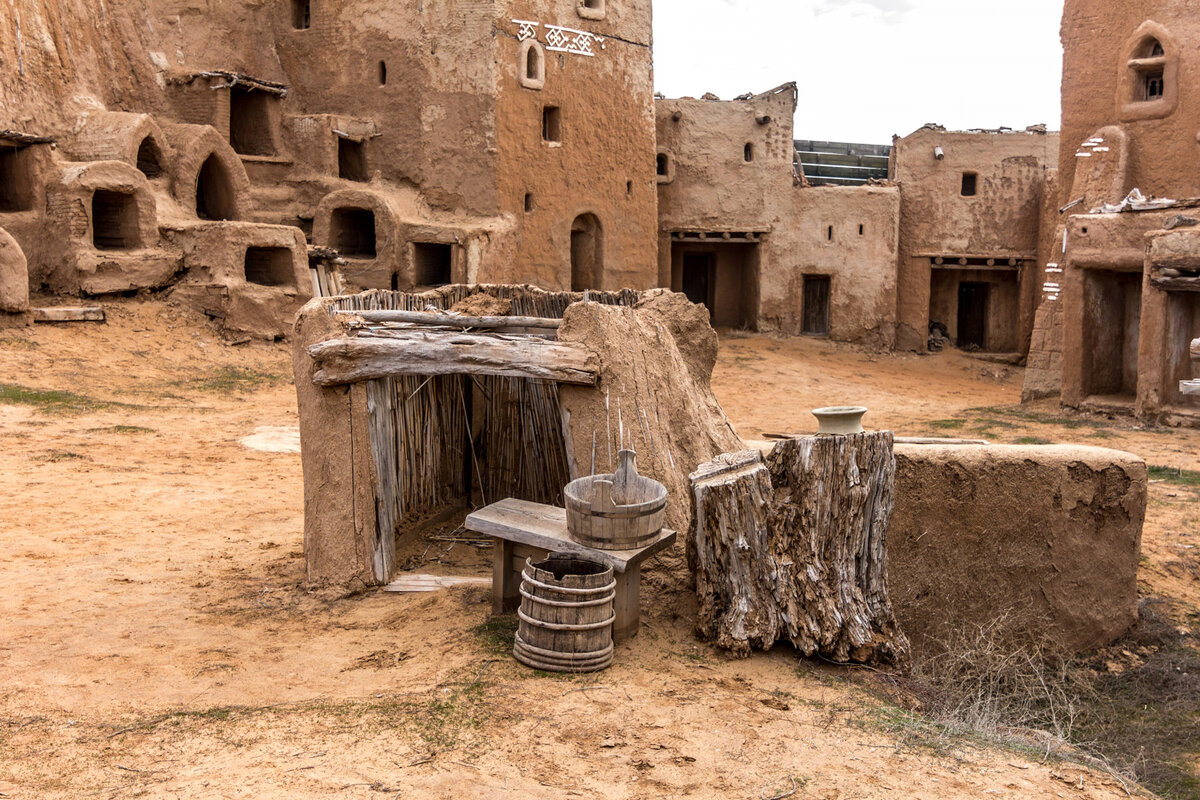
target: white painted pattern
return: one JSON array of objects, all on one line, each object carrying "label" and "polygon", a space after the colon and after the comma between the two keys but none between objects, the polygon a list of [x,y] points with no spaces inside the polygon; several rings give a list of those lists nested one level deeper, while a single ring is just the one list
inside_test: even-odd
[{"label": "white painted pattern", "polygon": [[606,38],[589,32],[557,25],[545,24],[535,21],[513,19],[512,22],[518,26],[518,41],[524,41],[537,38],[539,30],[544,27],[546,31],[544,41],[547,51],[562,52],[591,57],[597,56],[596,49],[604,50],[606,46]]}]

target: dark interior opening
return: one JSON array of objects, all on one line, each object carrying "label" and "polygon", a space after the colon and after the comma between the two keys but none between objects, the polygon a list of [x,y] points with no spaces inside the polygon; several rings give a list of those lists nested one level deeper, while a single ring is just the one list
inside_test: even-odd
[{"label": "dark interior opening", "polygon": [[831,281],[830,276],[812,275],[805,275],[803,279],[802,296],[802,333],[811,336],[829,336],[829,308]]},{"label": "dark interior opening", "polygon": [[196,211],[198,218],[210,220],[231,220],[236,218],[236,203],[231,181],[226,168],[214,153],[203,164],[198,175],[196,189]]},{"label": "dark interior opening", "polygon": [[714,274],[715,266],[713,253],[702,253],[684,252],[682,262],[681,289],[690,302],[711,308],[711,288],[714,282]]},{"label": "dark interior opening", "polygon": [[268,286],[287,287],[294,286],[295,280],[292,250],[281,247],[249,247],[246,251],[244,262],[245,278],[247,282]]},{"label": "dark interior opening", "polygon": [[148,178],[153,179],[163,175],[163,160],[161,151],[153,137],[147,136],[141,141],[136,157],[136,167]]},{"label": "dark interior opening", "polygon": [[543,140],[549,142],[562,142],[562,128],[561,111],[560,107],[548,106],[543,109]]},{"label": "dark interior opening", "polygon": [[136,199],[133,194],[104,190],[95,190],[92,197],[92,218],[93,244],[97,249],[110,250],[135,249],[139,244],[138,209]]},{"label": "dark interior opening", "polygon": [[572,224],[570,246],[572,292],[599,288],[600,278],[603,272],[603,236],[600,222],[596,216],[590,213],[578,216]]},{"label": "dark interior opening", "polygon": [[591,576],[603,574],[609,569],[607,565],[564,554],[554,554],[547,559],[533,564],[537,569],[552,573],[557,581],[562,581],[567,575],[580,576]]},{"label": "dark interior opening", "polygon": [[977,192],[977,174],[972,172],[966,172],[962,174],[961,187],[961,196],[975,196]]},{"label": "dark interior opening", "polygon": [[451,283],[453,254],[452,245],[439,243],[413,243],[414,277],[415,286],[439,286]]},{"label": "dark interior opening", "polygon": [[524,196],[524,211],[527,213],[534,211],[534,201],[532,193],[526,193]]},{"label": "dark interior opening", "polygon": [[833,238],[834,232],[833,226],[827,226],[827,240],[832,242]]},{"label": "dark interior opening", "polygon": [[273,95],[262,91],[257,91],[234,85],[230,90],[230,107],[229,140],[234,150],[239,154],[266,156],[277,154],[272,127],[271,105],[278,99]]},{"label": "dark interior opening", "polygon": [[530,47],[526,54],[526,77],[528,80],[535,81],[541,77],[542,69],[541,60],[542,56],[537,47]]},{"label": "dark interior opening", "polygon": [[381,60],[378,62],[377,75],[378,83],[381,87],[387,85],[388,75],[388,70],[386,61]]},{"label": "dark interior opening", "polygon": [[744,147],[744,162],[752,162],[754,159],[754,148],[752,143],[746,143]]},{"label": "dark interior opening", "polygon": [[310,0],[291,0],[291,7],[292,27],[297,30],[308,30],[311,26],[311,5]]},{"label": "dark interior opening", "polygon": [[958,289],[957,337],[956,345],[959,349],[972,350],[985,350],[987,342],[987,324],[989,309],[989,284],[982,282],[960,282]]},{"label": "dark interior opening", "polygon": [[1091,396],[1117,396],[1132,397],[1136,395],[1138,379],[1138,356],[1142,299],[1142,274],[1138,272],[1127,273],[1103,270],[1084,270],[1084,319],[1083,323],[1084,359],[1084,393]]},{"label": "dark interior opening", "polygon": [[1144,78],[1144,99],[1148,101],[1160,99],[1164,96],[1165,90],[1164,74],[1161,70],[1155,72],[1147,73]]},{"label": "dark interior opening", "polygon": [[333,247],[342,255],[347,257],[374,258],[376,254],[376,222],[374,210],[360,208],[340,208],[332,211],[330,236]]},{"label": "dark interior opening", "polygon": [[669,164],[667,155],[659,153],[656,158],[656,174],[659,176],[667,176],[668,172]]},{"label": "dark interior opening", "polygon": [[859,224],[858,227],[858,235],[863,236],[865,232],[865,227],[863,224]]},{"label": "dark interior opening", "polygon": [[28,148],[19,148],[7,146],[0,146],[0,212],[16,212],[30,210],[34,204],[33,180],[31,162],[31,154]]},{"label": "dark interior opening", "polygon": [[369,180],[366,155],[366,146],[364,142],[338,137],[338,161],[339,177],[343,179],[360,182],[365,182]]},{"label": "dark interior opening", "polygon": [[590,9],[595,10],[602,8],[603,0],[582,0],[581,5],[582,7]]}]

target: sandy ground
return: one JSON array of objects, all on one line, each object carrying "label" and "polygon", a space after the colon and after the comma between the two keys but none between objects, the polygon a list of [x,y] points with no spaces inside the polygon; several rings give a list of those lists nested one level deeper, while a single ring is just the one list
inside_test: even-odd
[{"label": "sandy ground", "polygon": [[[297,424],[288,350],[279,344],[225,345],[205,321],[156,302],[108,303],[109,324],[0,330],[0,476],[0,798],[136,797],[771,798],[793,790],[803,798],[1126,797],[1114,779],[1060,760],[995,749],[939,731],[868,695],[841,670],[798,658],[785,648],[742,661],[728,660],[691,636],[687,603],[646,609],[641,636],[620,648],[616,666],[596,677],[561,678],[516,666],[486,626],[491,603],[479,588],[412,596],[372,593],[340,599],[311,595],[303,586],[301,471],[288,431]],[[1197,469],[1200,432],[1150,432],[1123,421],[1063,418],[1054,407],[1017,408],[1021,371],[960,356],[876,356],[812,341],[748,337],[724,341],[715,388],[743,436],[813,429],[810,407],[853,400],[874,408],[867,424],[909,433],[1080,441],[1132,449],[1156,464]],[[1170,595],[1194,610],[1200,595],[1200,573],[1186,548],[1199,527],[1195,491],[1159,483],[1152,490],[1143,591]],[[408,552],[414,567],[486,574],[488,553],[465,543],[429,542]],[[68,391],[87,399],[32,395],[13,388]]]}]

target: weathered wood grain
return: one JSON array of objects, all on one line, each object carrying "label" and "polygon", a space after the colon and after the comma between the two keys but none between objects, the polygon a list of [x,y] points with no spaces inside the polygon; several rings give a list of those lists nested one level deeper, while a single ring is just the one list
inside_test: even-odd
[{"label": "weathered wood grain", "polygon": [[106,322],[105,311],[100,307],[57,307],[53,308],[32,308],[33,321],[41,323],[68,322]]},{"label": "weathered wood grain", "polygon": [[397,322],[460,328],[465,329],[494,329],[525,328],[556,329],[561,326],[562,319],[537,317],[515,316],[467,316],[455,314],[400,310],[379,310],[375,311],[340,311],[335,313],[360,317],[369,322]]},{"label": "weathered wood grain", "polygon": [[579,345],[553,342],[534,337],[501,337],[484,334],[414,331],[385,338],[364,338],[348,337],[329,340],[309,347],[307,352],[319,365],[313,376],[314,383],[325,386],[355,383],[374,379],[410,375],[468,374],[540,379],[582,385],[594,385],[597,380],[597,362],[591,351]]}]

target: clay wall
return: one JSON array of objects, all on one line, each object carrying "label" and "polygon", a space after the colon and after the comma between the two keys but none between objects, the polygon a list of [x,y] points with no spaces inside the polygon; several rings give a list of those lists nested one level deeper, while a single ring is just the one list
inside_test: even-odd
[{"label": "clay wall", "polygon": [[[652,288],[658,281],[656,260],[657,202],[654,179],[654,110],[651,47],[651,0],[605,0],[603,11],[583,8],[574,0],[511,0],[498,7],[495,28],[497,71],[496,127],[498,211],[520,221],[513,262],[494,264],[477,277],[486,281],[532,281],[541,286],[566,290]],[[578,31],[564,44],[553,25]],[[536,77],[529,75],[532,58]]]},{"label": "clay wall", "polygon": [[[1063,203],[1069,202],[1077,165],[1083,162],[1074,156],[1077,147],[1106,126],[1118,125],[1129,139],[1129,166],[1113,195],[1099,201],[1116,202],[1135,186],[1148,196],[1191,197],[1200,181],[1200,151],[1195,132],[1200,129],[1200,107],[1190,93],[1200,84],[1200,61],[1193,46],[1200,36],[1200,21],[1190,4],[1163,0],[1149,0],[1137,3],[1066,0],[1061,32],[1064,49],[1061,156]],[[1157,39],[1164,48],[1162,71],[1165,84],[1162,100],[1146,102],[1139,71],[1129,62],[1147,54],[1138,50],[1151,36]]]},{"label": "clay wall", "polygon": [[[937,126],[928,126],[894,141],[892,175],[901,188],[901,204],[897,347],[924,350],[931,318],[931,290],[936,266],[952,272],[956,266],[996,268],[997,272],[985,283],[1013,283],[995,299],[1005,309],[991,317],[983,349],[995,351],[1024,350],[1033,322],[1030,282],[1040,285],[1039,249],[1042,244],[1041,221],[1047,171],[1057,167],[1059,135],[1039,130],[1020,132],[949,132]],[[957,301],[945,319],[935,320],[957,329]],[[943,275],[938,282],[956,284],[967,279],[961,275]],[[948,262],[940,266],[930,261],[940,256]],[[955,263],[964,257],[969,263]]]}]

